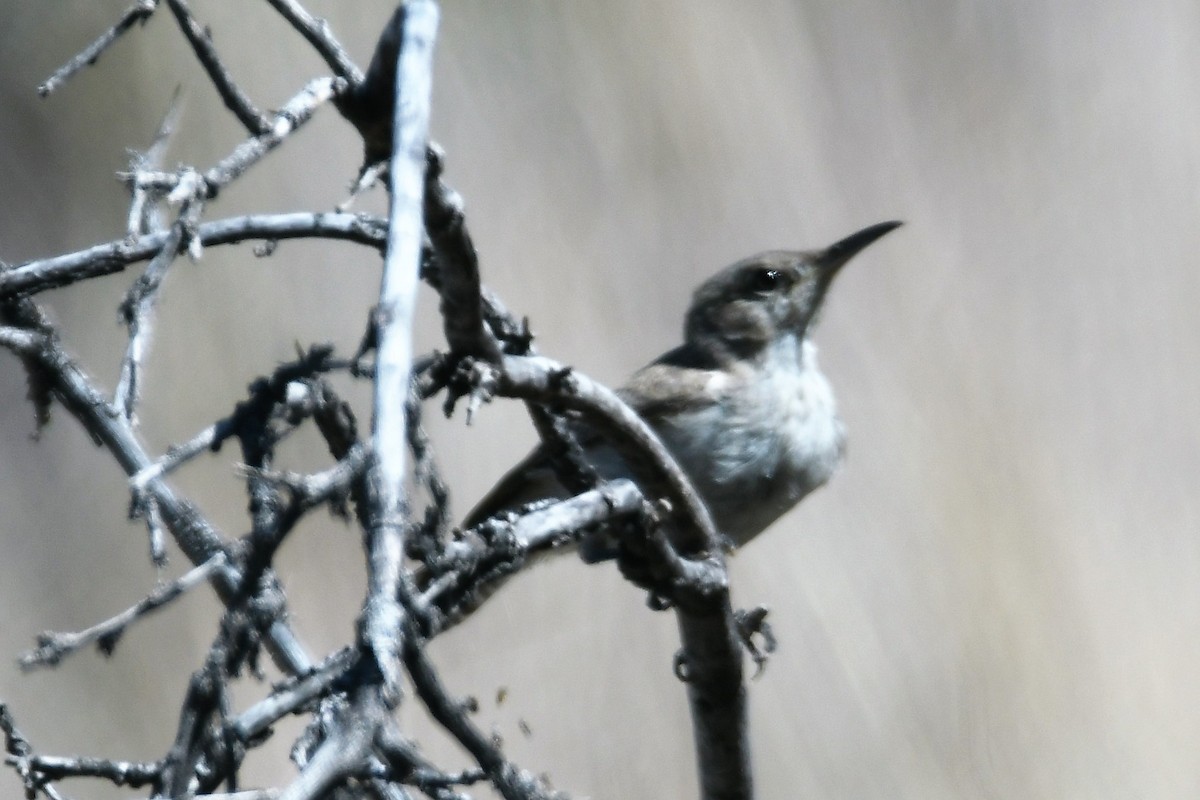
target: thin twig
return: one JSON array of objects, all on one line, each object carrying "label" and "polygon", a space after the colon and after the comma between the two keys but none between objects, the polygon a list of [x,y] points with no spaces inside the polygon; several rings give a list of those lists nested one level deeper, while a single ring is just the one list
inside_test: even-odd
[{"label": "thin twig", "polygon": [[[167,110],[149,147],[143,152],[134,152],[131,156],[130,167],[133,172],[160,169],[171,137],[177,127],[182,114],[181,89],[176,87]],[[161,198],[161,194],[150,189],[134,186],[131,191],[131,200],[126,229],[128,238],[132,239],[159,230],[163,227],[157,201]]]},{"label": "thin twig", "polygon": [[295,28],[314,48],[336,75],[345,79],[355,85],[363,81],[363,74],[350,58],[348,54],[332,34],[326,20],[311,16],[296,0],[266,0],[269,4]]},{"label": "thin twig", "polygon": [[11,350],[15,353],[31,355],[38,351],[44,340],[43,335],[29,330],[10,326],[0,326],[0,345]]},{"label": "thin twig", "polygon": [[168,4],[182,31],[226,106],[252,135],[258,136],[270,131],[270,123],[264,114],[256,108],[247,95],[236,85],[229,71],[221,62],[214,46],[208,29],[200,26],[192,14],[185,0],[168,0]]},{"label": "thin twig", "polygon": [[228,560],[224,553],[218,553],[202,564],[190,570],[179,578],[158,588],[134,605],[117,615],[77,633],[67,632],[46,632],[38,635],[38,649],[22,654],[19,659],[20,668],[27,671],[40,667],[57,665],[62,659],[82,647],[98,641],[103,652],[111,654],[119,638],[129,626],[141,618],[160,609],[182,595],[195,586],[210,579],[213,573],[227,565]]},{"label": "thin twig", "polygon": [[501,351],[496,338],[485,325],[477,254],[465,223],[462,198],[441,179],[444,157],[438,148],[430,147],[427,152],[427,161],[424,214],[430,239],[442,270],[441,309],[447,341],[455,354],[478,357],[493,363],[499,360]]},{"label": "thin twig", "polygon": [[132,422],[135,418],[135,409],[140,396],[142,363],[149,349],[152,317],[160,288],[169,268],[186,242],[189,228],[193,226],[195,209],[200,205],[198,201],[186,201],[179,218],[172,226],[161,250],[151,260],[145,271],[134,283],[121,304],[120,311],[129,333],[128,343],[121,364],[120,376],[114,392],[114,405],[120,414]]},{"label": "thin twig", "polygon": [[224,661],[211,650],[204,666],[192,675],[181,711],[175,737],[163,761],[161,780],[161,792],[168,797],[182,796],[196,775],[196,766],[204,756],[205,734],[211,720],[218,710],[217,693],[217,684],[223,676],[218,661]]},{"label": "thin twig", "polygon": [[185,167],[176,173],[157,171],[136,172],[119,176],[131,182],[135,188],[151,188],[157,191],[169,191],[168,199],[179,202],[186,198],[214,199],[223,188],[238,178],[310,120],[320,106],[342,94],[349,85],[345,79],[337,77],[324,77],[312,80],[280,109],[269,123],[265,132],[242,142],[226,157],[201,174],[191,167]]},{"label": "thin twig", "polygon": [[222,431],[221,423],[214,423],[204,429],[189,441],[179,445],[171,445],[165,454],[131,477],[129,482],[133,491],[137,493],[141,492],[149,482],[164,477],[196,456],[211,449]]},{"label": "thin twig", "polygon": [[274,405],[285,401],[290,386],[318,374],[345,366],[332,357],[333,351],[331,345],[315,345],[300,354],[296,360],[282,364],[268,377],[257,380],[250,386],[250,397],[238,404],[230,415],[208,426],[187,442],[169,447],[165,454],[131,477],[130,484],[135,494],[141,492],[150,482],[164,477],[203,452],[219,449],[226,440],[238,435],[247,418],[268,415]]},{"label": "thin twig", "polygon": [[82,68],[94,64],[101,54],[125,32],[138,22],[145,22],[157,8],[158,0],[138,0],[125,11],[120,19],[109,29],[56,71],[38,87],[38,96],[46,97]]},{"label": "thin twig", "polygon": [[386,161],[381,161],[364,168],[354,182],[346,199],[337,205],[335,210],[339,212],[346,212],[352,207],[357,198],[375,186],[386,173]]},{"label": "thin twig", "polygon": [[[297,212],[280,214],[252,214],[204,223],[197,227],[194,236],[204,247],[239,243],[248,240],[278,240],[298,238],[324,238],[354,242],[382,250],[385,242],[386,221],[377,215]],[[0,273],[0,299],[20,294],[28,296],[53,288],[69,285],[78,281],[121,271],[128,265],[149,259],[162,250],[170,232],[162,231],[143,236],[134,241],[123,239],[97,245],[69,254],[22,263]]]},{"label": "thin twig", "polygon": [[721,552],[720,540],[707,509],[672,456],[649,426],[612,391],[582,374],[542,357],[505,356],[497,378],[497,389],[501,394],[539,401],[583,412],[591,424],[620,451],[630,452],[637,457],[627,459],[642,485],[647,486],[651,493],[665,496],[685,523],[674,544],[682,554]]},{"label": "thin twig", "polygon": [[306,675],[298,677],[266,698],[243,712],[232,724],[232,730],[242,741],[248,741],[288,714],[297,713],[300,709],[328,692],[332,684],[343,676],[354,664],[358,654],[352,649],[347,647],[333,653]]},{"label": "thin twig", "polygon": [[[427,638],[431,638],[479,608],[490,593],[489,585],[510,575],[539,556],[578,541],[594,529],[645,512],[646,501],[632,480],[619,479],[571,498],[523,514],[510,523],[508,529],[498,533],[495,522],[489,522],[493,532],[484,540],[469,535],[448,545],[440,560],[435,577],[418,577],[418,584],[428,584],[413,605],[418,615],[428,622]],[[430,614],[436,608],[438,615]]]},{"label": "thin twig", "polygon": [[536,777],[509,761],[493,739],[483,734],[470,719],[463,704],[450,696],[423,650],[407,638],[404,650],[404,664],[418,695],[431,714],[473,757],[505,800],[552,800],[556,795],[542,786]]},{"label": "thin twig", "polygon": [[[54,331],[44,332],[45,316],[30,299],[18,299],[0,303],[0,323],[12,324],[38,331],[38,342],[23,356],[40,370],[51,392],[95,440],[105,446],[127,475],[131,476],[150,466],[152,462],[128,422],[117,414],[74,361],[59,346]],[[179,547],[193,564],[201,564],[225,549],[225,540],[194,506],[179,497],[165,481],[158,479],[147,482],[145,489],[156,501],[163,520]],[[279,620],[272,625],[267,645],[281,669],[292,674],[307,672],[310,661],[287,624]],[[221,598],[228,602],[237,595],[242,578],[233,568],[228,566],[213,573],[213,584]]]},{"label": "thin twig", "polygon": [[126,786],[137,788],[154,783],[158,778],[161,771],[161,764],[157,762],[135,762],[85,757],[33,756],[28,759],[28,766],[31,771],[37,773],[39,780],[60,780],[66,778],[92,777],[104,779],[117,786]]},{"label": "thin twig", "polygon": [[109,780],[118,786],[127,785],[136,788],[156,781],[162,766],[156,763],[142,763],[90,758],[66,758],[36,755],[31,745],[16,727],[15,722],[6,705],[0,702],[0,733],[3,733],[6,753],[5,763],[13,767],[25,786],[26,796],[32,798],[40,791],[53,800],[62,798],[50,781],[68,777],[97,777]]},{"label": "thin twig", "polygon": [[280,109],[270,123],[267,131],[240,144],[231,154],[204,173],[204,179],[209,198],[213,197],[220,189],[234,180],[278,146],[310,119],[318,108],[344,91],[348,85],[345,79],[338,77],[324,77],[312,80]]},{"label": "thin twig", "polygon": [[356,443],[342,460],[325,470],[314,473],[300,473],[285,471],[261,470],[248,467],[241,468],[243,473],[253,472],[256,476],[270,483],[285,487],[292,495],[296,514],[304,513],[348,491],[351,484],[360,477],[369,460],[369,452],[365,444]]}]

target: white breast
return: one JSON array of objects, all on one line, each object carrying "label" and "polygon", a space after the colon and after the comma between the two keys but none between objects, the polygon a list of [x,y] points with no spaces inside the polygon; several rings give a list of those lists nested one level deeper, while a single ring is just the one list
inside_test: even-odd
[{"label": "white breast", "polygon": [[714,380],[727,382],[727,386],[713,386],[723,400],[663,427],[660,434],[703,495],[719,528],[742,545],[832,476],[842,456],[844,435],[830,385],[817,368],[815,346],[788,338],[774,347],[763,363],[730,376],[718,372]]}]

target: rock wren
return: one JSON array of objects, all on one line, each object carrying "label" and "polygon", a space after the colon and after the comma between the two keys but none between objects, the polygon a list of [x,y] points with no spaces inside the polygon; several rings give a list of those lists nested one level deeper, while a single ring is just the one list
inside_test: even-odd
[{"label": "rock wren", "polygon": [[[618,394],[650,424],[691,480],[711,512],[718,530],[741,547],[832,476],[844,453],[844,433],[830,385],[818,368],[811,333],[829,286],[842,267],[856,254],[902,223],[891,221],[870,226],[820,251],[767,251],[732,264],[699,286],[685,318],[684,343],[635,373]],[[545,454],[537,450],[509,472],[467,517],[464,528],[537,499],[567,496],[555,479]],[[613,449],[584,440],[588,456],[602,478],[629,477],[629,470]],[[597,541],[584,543],[583,554],[590,561],[612,554]]]}]

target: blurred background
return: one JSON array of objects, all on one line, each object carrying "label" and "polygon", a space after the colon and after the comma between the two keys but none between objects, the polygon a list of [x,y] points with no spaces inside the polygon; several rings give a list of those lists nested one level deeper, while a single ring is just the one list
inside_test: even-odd
[{"label": "blurred background", "polygon": [[[899,217],[909,224],[857,258],[836,285],[817,337],[850,433],[850,458],[837,478],[732,560],[736,604],[768,604],[780,649],[750,690],[756,775],[761,797],[896,798],[1192,798],[1200,794],[1200,435],[1197,309],[1200,299],[1200,7],[1190,0],[1028,3],[1005,0],[889,4],[860,1],[502,3],[446,1],[437,52],[433,131],[447,151],[448,179],[464,196],[487,283],[532,324],[542,351],[612,384],[676,342],[691,287],[724,264],[764,248],[821,246],[870,223]],[[61,412],[37,442],[18,361],[0,353],[0,694],[39,751],[140,759],[161,758],[173,735],[183,690],[216,631],[216,604],[204,589],[126,635],[112,660],[82,652],[56,670],[22,676],[14,662],[41,629],[78,630],[131,604],[156,584],[142,527],[125,522],[128,497],[116,464]],[[669,667],[677,642],[672,616],[652,613],[614,571],[566,560],[534,571],[433,648],[450,688],[480,698],[479,724],[502,735],[513,758],[578,797],[693,796],[696,787],[685,698]],[[209,166],[242,139],[164,9],[45,102],[34,88],[117,17],[128,1],[28,3],[0,1],[0,258],[11,264],[121,237],[128,199],[113,174],[150,141],[177,84],[187,107],[166,162]],[[330,341],[351,352],[377,291],[378,259],[362,248],[287,242],[265,260],[246,247],[210,249],[200,263],[177,262],[162,294],[142,413],[143,438],[156,453],[227,413],[252,379],[294,355],[294,342]],[[218,199],[208,215],[331,208],[345,197],[361,156],[354,132],[330,109]],[[292,536],[280,557],[295,624],[315,655],[350,641],[363,590],[358,532],[320,515]],[[277,107],[325,68],[265,4],[196,3],[240,84],[265,108]],[[470,429],[433,406],[427,415],[461,514],[535,439],[516,404],[487,406]],[[124,337],[115,309],[138,270],[44,295],[70,346],[105,388],[114,386]],[[175,483],[232,536],[247,528],[232,446],[181,473]],[[364,67],[392,3],[309,1]],[[249,762],[246,784],[286,782],[287,729]],[[284,451],[290,468],[320,467],[320,447],[303,437]],[[420,324],[426,346],[440,345],[434,304],[426,293]],[[426,745],[450,767],[464,757],[436,736]],[[412,701],[401,712],[414,731],[426,724]],[[128,796],[66,783],[77,796]],[[238,700],[242,707],[264,691],[251,682]],[[379,190],[359,208],[382,209]]]}]

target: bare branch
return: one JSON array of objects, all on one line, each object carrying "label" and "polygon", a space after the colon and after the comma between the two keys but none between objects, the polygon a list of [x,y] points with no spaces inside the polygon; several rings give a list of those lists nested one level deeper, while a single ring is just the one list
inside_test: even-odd
[{"label": "bare branch", "polygon": [[434,718],[468,750],[505,800],[553,800],[557,794],[549,791],[531,774],[509,761],[495,742],[480,731],[470,719],[463,704],[450,696],[422,649],[409,639],[405,639],[404,662],[417,693]]},{"label": "bare branch", "polygon": [[277,112],[267,131],[242,143],[227,157],[204,173],[204,179],[209,197],[213,197],[219,189],[229,184],[283,142],[291,134],[309,120],[321,105],[329,101],[345,90],[348,85],[345,79],[325,77],[312,80]]},{"label": "bare branch", "polygon": [[33,756],[27,760],[28,769],[38,775],[39,781],[85,777],[100,778],[108,781],[117,786],[126,786],[137,788],[154,783],[161,772],[161,764],[154,762],[133,762],[85,757]]},{"label": "bare branch", "polygon": [[355,443],[344,458],[331,467],[318,473],[305,474],[285,471],[259,470],[247,467],[241,471],[248,473],[252,472],[264,480],[287,488],[294,498],[296,515],[305,512],[349,491],[350,485],[360,477],[369,460],[369,452],[363,443]]},{"label": "bare branch", "polygon": [[[484,539],[467,536],[448,545],[436,566],[438,572],[417,581],[427,587],[414,601],[414,609],[430,624],[426,636],[430,639],[450,624],[461,621],[463,614],[475,611],[490,593],[488,584],[509,576],[534,557],[578,541],[591,530],[645,512],[645,499],[632,481],[620,479],[568,499],[522,514],[501,531],[495,522],[486,523],[493,531]],[[436,618],[430,613],[437,609]]]},{"label": "bare branch", "polygon": [[[299,238],[323,238],[355,242],[382,250],[385,242],[386,221],[377,216],[360,214],[298,212],[281,214],[252,214],[204,223],[197,227],[194,236],[204,247],[231,244],[254,239],[270,241]],[[89,278],[119,272],[130,264],[149,259],[161,251],[170,233],[163,231],[143,236],[133,241],[117,240],[65,255],[28,262],[0,271],[0,299],[20,294],[27,296]]]},{"label": "bare branch", "polygon": [[165,454],[132,476],[129,481],[132,489],[135,493],[140,493],[150,481],[162,478],[196,456],[211,449],[218,442],[218,437],[223,434],[222,423],[214,423],[203,430],[186,443],[170,446]]},{"label": "bare branch", "polygon": [[152,563],[159,568],[166,566],[167,560],[165,545],[165,526],[156,499],[148,494],[135,490],[131,502],[130,519],[143,519],[147,527],[149,546],[149,551]]},{"label": "bare branch", "polygon": [[356,691],[349,707],[344,710],[333,733],[325,739],[294,781],[279,796],[279,800],[314,800],[325,796],[327,791],[350,775],[358,773],[366,761],[377,732],[387,719],[388,708],[375,686],[363,686]]},{"label": "bare branch", "polygon": [[374,458],[368,477],[372,505],[368,541],[368,595],[362,614],[362,641],[371,650],[383,678],[385,692],[394,699],[399,689],[399,655],[403,616],[397,598],[404,547],[404,511],[403,484],[406,473],[407,401],[413,357],[412,332],[423,235],[422,210],[432,77],[432,57],[439,13],[432,0],[416,0],[403,5],[403,40],[396,72],[395,132],[390,170],[390,198],[388,240],[377,317],[374,413],[372,437]]},{"label": "bare branch", "polygon": [[456,354],[478,357],[493,363],[498,362],[501,352],[496,338],[485,326],[478,258],[465,224],[462,198],[440,179],[443,168],[443,155],[437,147],[430,147],[427,154],[427,163],[424,213],[428,233],[441,268],[441,311],[448,343]]},{"label": "bare branch", "polygon": [[683,647],[680,658],[685,668],[703,798],[749,798],[753,796],[745,689],[743,684],[741,639],[729,600],[720,543],[707,510],[671,456],[646,424],[611,391],[543,358],[504,356],[498,383],[499,392],[578,409],[622,452],[644,486],[668,499],[677,517],[669,529],[673,548],[694,558],[689,568],[708,573],[701,581],[678,584],[670,596],[675,603]]},{"label": "bare branch", "polygon": [[135,408],[140,396],[141,372],[142,362],[149,349],[151,320],[159,290],[169,268],[186,242],[189,228],[194,227],[194,218],[200,206],[200,202],[186,201],[180,217],[172,226],[161,250],[151,260],[144,273],[134,283],[121,304],[120,312],[129,332],[129,340],[121,365],[120,377],[114,392],[114,404],[120,414],[132,422],[135,418]]},{"label": "bare branch", "polygon": [[41,334],[25,329],[9,326],[0,326],[0,345],[18,354],[30,355],[36,352],[45,339]]},{"label": "bare branch", "polygon": [[[54,395],[95,440],[107,448],[124,471],[131,476],[150,466],[152,462],[126,420],[117,414],[76,364],[61,348],[51,334],[40,331],[35,348],[24,355],[42,371]],[[179,498],[162,479],[147,481],[145,489],[154,499],[173,538],[193,564],[203,563],[224,550],[225,540],[191,504]],[[285,623],[277,621],[271,628],[267,645],[282,670],[295,674],[304,673],[309,667],[309,659]],[[0,322],[38,329],[45,319],[31,300],[21,299],[0,303]],[[230,566],[213,572],[213,583],[220,596],[227,602],[236,595],[242,577]]]},{"label": "bare branch", "polygon": [[[157,169],[161,167],[171,136],[174,132],[182,115],[181,89],[176,87],[166,113],[149,147],[143,152],[135,152],[131,155],[130,166],[133,172]],[[127,220],[127,236],[131,239],[162,229],[158,205],[160,194],[144,188],[136,186],[132,188],[130,208]]]},{"label": "bare branch", "polygon": [[[132,477],[131,515],[146,519],[155,562],[165,557],[164,529],[198,567],[116,617],[77,634],[44,634],[25,666],[54,663],[90,641],[110,648],[128,626],[203,579],[211,582],[228,608],[204,666],[194,673],[170,751],[160,764],[35,757],[0,705],[0,727],[29,794],[60,797],[50,780],[75,774],[152,783],[164,795],[254,800],[328,797],[341,787],[388,800],[408,800],[408,785],[441,800],[486,777],[507,800],[547,798],[555,795],[508,759],[442,685],[422,647],[467,596],[522,568],[527,557],[582,538],[598,526],[622,540],[622,571],[636,556],[650,565],[632,579],[676,605],[683,646],[676,663],[691,700],[703,798],[751,796],[741,635],[756,658],[773,645],[761,613],[732,614],[720,540],[702,502],[653,432],[616,395],[550,360],[530,357],[530,331],[482,287],[478,261],[458,195],[442,180],[442,155],[428,144],[429,90],[438,11],[433,0],[403,1],[383,33],[365,77],[324,24],[293,0],[267,1],[321,53],[335,75],[313,81],[270,118],[239,89],[186,0],[167,0],[173,15],[222,99],[253,136],[207,170],[162,171],[157,156],[133,157],[129,239],[0,270],[0,345],[17,353],[28,370],[39,418],[55,397]],[[132,426],[153,307],[168,267],[179,252],[256,238],[268,242],[299,237],[335,238],[366,244],[386,253],[374,338],[374,415],[370,445],[360,441],[350,409],[314,371],[300,380],[315,399],[296,403],[280,370],[259,382],[234,413],[152,462]],[[413,387],[412,317],[419,274],[439,290],[449,353],[417,391],[449,386],[449,402],[467,395],[469,410],[496,394],[526,399],[542,436],[554,447],[563,484],[579,493],[597,481],[557,409],[576,410],[625,457],[638,482],[616,481],[506,520],[492,520],[446,545],[446,492],[422,432]],[[388,219],[344,214],[259,215],[198,224],[203,205],[278,146],[330,99],[364,136],[368,170],[387,162],[391,205]],[[356,648],[336,652],[314,670],[283,618],[283,595],[271,567],[275,548],[301,516],[326,501],[341,512],[349,494],[364,528],[369,573]],[[28,296],[150,260],[122,307],[131,336],[112,404],[58,344],[57,334]],[[165,482],[169,472],[234,435],[242,442],[252,517],[251,532],[231,543]],[[303,771],[288,789],[238,792],[237,772],[247,749],[265,740],[276,719],[316,708],[319,719],[296,752]],[[389,711],[399,701],[404,669],[432,715],[472,754],[480,768],[453,772],[435,768],[398,734]],[[273,446],[311,416],[338,462],[322,472],[302,475],[275,468]],[[294,680],[234,720],[231,711],[232,679],[256,664],[263,643]],[[157,7],[157,0],[140,0],[100,39],[48,79],[40,91],[46,95]],[[413,522],[403,488],[413,472],[431,496],[424,522]],[[155,230],[147,216],[164,199],[184,206],[171,230]],[[417,598],[402,565],[406,553],[432,569]]]},{"label": "bare branch", "polygon": [[336,75],[356,85],[363,80],[363,74],[332,34],[326,20],[311,16],[296,0],[267,0],[314,48]]},{"label": "bare branch", "polygon": [[57,70],[43,83],[37,89],[39,96],[46,97],[82,68],[94,64],[101,54],[125,32],[136,23],[143,22],[150,17],[157,8],[158,0],[138,0],[129,7],[114,25],[68,62]]},{"label": "bare branch", "polygon": [[5,763],[14,767],[26,788],[26,796],[32,798],[40,791],[52,799],[61,797],[49,782],[68,777],[97,777],[106,779],[119,786],[139,787],[156,781],[162,766],[156,763],[141,763],[89,758],[66,758],[35,755],[29,742],[17,729],[11,714],[6,705],[0,702],[0,733],[4,734],[6,758]]},{"label": "bare branch", "polygon": [[333,653],[321,664],[308,673],[295,679],[266,698],[245,711],[234,722],[231,729],[243,741],[248,741],[288,714],[297,713],[301,708],[329,692],[332,684],[343,676],[353,665],[357,657],[356,651],[347,647]]},{"label": "bare branch", "polygon": [[111,654],[119,638],[127,628],[139,619],[163,607],[195,586],[210,579],[215,571],[224,567],[229,563],[224,553],[219,553],[207,561],[189,571],[176,580],[161,586],[133,606],[113,617],[77,633],[46,632],[39,635],[37,649],[23,654],[19,660],[21,668],[28,671],[39,667],[56,665],[65,657],[82,647],[97,641],[106,655]]},{"label": "bare branch", "polygon": [[192,14],[185,0],[168,0],[168,5],[175,17],[180,28],[228,109],[233,113],[252,135],[262,135],[268,132],[271,126],[266,117],[254,105],[247,95],[235,84],[229,71],[221,62],[213,45],[209,30],[200,26]]},{"label": "bare branch", "polygon": [[682,554],[721,552],[720,540],[705,506],[678,465],[654,432],[612,391],[581,374],[543,357],[505,356],[498,377],[498,391],[502,394],[538,401],[584,412],[589,422],[619,449],[636,456],[627,460],[642,484],[652,492],[666,497],[683,522],[674,544]]}]

